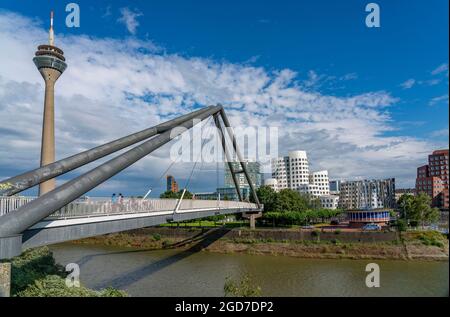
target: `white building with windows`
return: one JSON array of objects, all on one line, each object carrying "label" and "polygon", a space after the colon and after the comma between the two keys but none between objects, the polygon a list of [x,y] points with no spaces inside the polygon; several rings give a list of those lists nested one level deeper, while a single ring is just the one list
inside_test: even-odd
[{"label": "white building with windows", "polygon": [[277,180],[273,178],[269,178],[264,181],[264,185],[269,187],[273,189],[274,191],[278,191],[279,190],[278,187],[278,182]]},{"label": "white building with windows", "polygon": [[292,151],[285,157],[280,157],[272,160],[272,178],[277,180],[278,190],[287,189],[292,189],[297,190],[299,186],[305,184],[309,184],[309,165],[307,155],[305,151]]},{"label": "white building with windows", "polygon": [[325,195],[329,195],[330,193],[329,186],[329,182],[328,171],[326,170],[321,170],[323,171],[312,172],[310,175],[310,184],[315,184],[318,188],[318,195],[320,196]]},{"label": "white building with windows", "polygon": [[304,194],[308,194],[312,196],[317,197],[330,194],[329,187],[329,182],[328,171],[324,170],[310,173],[309,168],[309,163],[306,151],[292,151],[285,157],[281,157],[272,160],[272,178],[267,180],[265,184],[277,191],[284,189],[289,189],[296,190]]},{"label": "white building with windows", "polygon": [[330,209],[334,210],[338,208],[339,200],[339,196],[333,195],[326,195],[318,197],[320,198],[321,205],[323,208]]}]

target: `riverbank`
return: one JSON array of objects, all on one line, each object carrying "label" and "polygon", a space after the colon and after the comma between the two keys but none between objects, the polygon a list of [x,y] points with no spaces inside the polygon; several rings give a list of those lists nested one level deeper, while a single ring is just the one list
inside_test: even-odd
[{"label": "riverbank", "polygon": [[436,232],[406,232],[402,233],[392,232],[328,232],[281,229],[259,229],[255,230],[215,228],[211,229],[199,228],[178,228],[156,227],[154,228],[147,228],[85,239],[72,242],[76,244],[93,244],[137,248],[151,250],[176,249],[195,252],[204,251],[218,253],[241,253],[248,254],[284,256],[315,259],[368,259],[448,261],[449,249],[448,238]]},{"label": "riverbank", "polygon": [[128,295],[124,292],[113,288],[108,288],[97,291],[87,288],[81,285],[78,287],[68,287],[65,280],[68,273],[62,266],[56,263],[52,253],[47,247],[43,247],[27,250],[21,255],[12,259],[11,264],[11,296],[16,297],[124,297]]}]

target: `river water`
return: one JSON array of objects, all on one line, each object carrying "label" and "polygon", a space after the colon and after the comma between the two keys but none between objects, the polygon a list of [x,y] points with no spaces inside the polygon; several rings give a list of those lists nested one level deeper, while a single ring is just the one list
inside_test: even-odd
[{"label": "river water", "polygon": [[[237,277],[245,273],[250,274],[255,284],[261,287],[263,296],[449,296],[449,262],[341,260],[303,259],[281,256],[234,254],[222,254],[205,252],[189,253],[176,250],[159,250],[155,251],[105,246],[87,245],[59,244],[51,247],[57,262],[61,264],[76,263],[80,266],[80,279],[82,284],[90,288],[99,289],[110,286],[127,291],[132,296],[224,296],[223,288],[226,277]],[[370,261],[380,265],[380,288],[368,288],[365,284],[366,273],[365,268]]]}]

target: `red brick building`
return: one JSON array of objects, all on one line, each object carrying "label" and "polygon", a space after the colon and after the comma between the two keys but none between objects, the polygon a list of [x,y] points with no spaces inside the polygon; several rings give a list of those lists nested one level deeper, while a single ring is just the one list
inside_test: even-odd
[{"label": "red brick building", "polygon": [[416,189],[416,193],[425,192],[432,198],[432,205],[441,209],[449,209],[449,149],[434,151],[428,158],[428,165],[421,166],[417,170]]}]

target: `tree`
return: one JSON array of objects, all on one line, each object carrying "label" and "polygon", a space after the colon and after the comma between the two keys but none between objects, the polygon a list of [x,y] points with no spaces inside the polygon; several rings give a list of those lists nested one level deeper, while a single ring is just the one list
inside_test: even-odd
[{"label": "tree", "polygon": [[[160,198],[163,199],[180,199],[183,192],[183,190],[182,190],[178,192],[167,191],[160,195]],[[184,199],[192,199],[193,195],[188,191],[186,190],[185,194],[183,198]]]},{"label": "tree", "polygon": [[305,197],[300,195],[297,191],[289,189],[283,189],[277,194],[276,205],[276,210],[281,212],[290,211],[297,211],[299,212],[308,210],[308,202]]},{"label": "tree", "polygon": [[415,197],[409,194],[403,194],[399,199],[397,203],[398,207],[400,211],[400,217],[404,219],[407,219],[408,211],[409,213],[411,209],[412,211],[413,202],[414,204],[414,199]]},{"label": "tree", "polygon": [[415,196],[405,195],[401,196],[398,203],[401,215],[402,218],[410,222],[411,225],[416,225],[420,224],[423,226],[427,223],[432,223],[438,220],[440,215],[439,209],[431,207],[432,199],[428,194],[422,192]]},{"label": "tree", "polygon": [[256,191],[256,193],[260,202],[264,205],[264,212],[269,212],[274,211],[276,210],[277,194],[271,187],[267,186],[261,186],[263,187],[259,187]]}]

